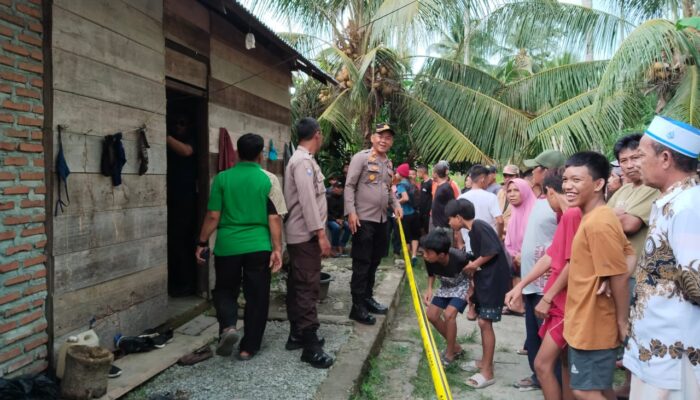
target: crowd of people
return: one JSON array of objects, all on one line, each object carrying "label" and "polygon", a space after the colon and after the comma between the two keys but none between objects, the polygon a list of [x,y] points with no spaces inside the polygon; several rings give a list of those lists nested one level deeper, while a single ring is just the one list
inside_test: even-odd
[{"label": "crowd of people", "polygon": [[[497,184],[498,168],[476,164],[469,169],[463,189],[450,176],[449,163],[440,160],[431,168],[402,163],[395,169],[388,155],[395,133],[391,126],[379,123],[371,137],[371,147],[354,155],[342,174],[327,182],[314,158],[324,140],[318,122],[306,117],[296,124],[299,145],[286,167],[284,190],[276,178],[259,166],[264,142],[259,135],[247,134],[238,139],[239,164],[216,175],[196,254],[201,263],[207,258],[209,237],[217,229],[215,255],[216,285],[213,296],[221,331],[217,354],[230,355],[240,339],[237,357],[247,361],[259,351],[267,317],[270,275],[282,267],[282,231],[290,258],[287,282],[287,309],[290,331],[286,349],[302,349],[301,360],[321,369],[332,366],[334,359],[324,351],[316,309],[322,257],[344,257],[350,241],[352,262],[350,319],[363,324],[375,324],[375,315],[388,312],[373,296],[377,267],[391,246],[398,254],[396,220],[400,218],[413,265],[422,255],[429,278],[424,297],[428,318],[447,343],[440,360],[447,366],[466,355],[456,339],[458,314],[465,313],[468,320],[476,320],[481,333],[482,359],[462,361],[460,367],[474,372],[466,384],[478,389],[494,384],[495,329],[505,312],[523,315],[525,335],[521,354],[526,354],[532,374],[513,384],[520,390],[542,390],[545,399],[693,399],[700,398],[700,225],[700,182],[697,175],[700,129],[663,117],[656,117],[644,133],[624,136],[614,145],[614,162],[594,150],[568,156],[551,149],[523,162],[524,172],[516,164],[502,167],[503,185]],[[244,335],[236,331],[236,300],[242,283],[246,302]],[[623,366],[628,370],[625,385],[613,390],[613,372]],[[246,186],[245,196],[230,188]]]}]

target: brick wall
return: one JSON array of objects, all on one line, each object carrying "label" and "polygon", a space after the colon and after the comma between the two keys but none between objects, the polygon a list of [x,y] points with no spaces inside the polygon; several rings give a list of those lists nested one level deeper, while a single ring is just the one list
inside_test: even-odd
[{"label": "brick wall", "polygon": [[45,316],[45,302],[47,291],[45,246],[47,238],[45,232],[45,186],[44,149],[42,144],[43,106],[42,0],[0,0],[0,376],[10,377],[40,371],[47,367],[47,322]]}]

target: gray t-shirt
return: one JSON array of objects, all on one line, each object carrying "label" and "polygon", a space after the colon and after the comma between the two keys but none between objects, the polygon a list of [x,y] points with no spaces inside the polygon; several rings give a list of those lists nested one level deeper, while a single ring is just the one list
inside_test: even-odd
[{"label": "gray t-shirt", "polygon": [[[557,224],[556,216],[546,199],[538,199],[535,204],[531,212],[527,225],[521,250],[521,277],[527,276],[540,258],[545,255],[546,250],[551,244],[556,230]],[[547,279],[541,277],[522,289],[524,294],[542,294]]]},{"label": "gray t-shirt", "polygon": [[487,191],[496,195],[497,195],[500,190],[502,187],[501,185],[495,182],[493,183],[485,189]]}]

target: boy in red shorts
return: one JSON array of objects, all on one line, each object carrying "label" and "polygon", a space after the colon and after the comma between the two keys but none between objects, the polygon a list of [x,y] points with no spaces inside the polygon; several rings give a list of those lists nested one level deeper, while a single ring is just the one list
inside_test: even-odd
[{"label": "boy in red shorts", "polygon": [[[563,337],[564,323],[564,312],[566,300],[566,288],[568,276],[568,262],[571,255],[571,244],[582,217],[580,208],[570,208],[562,189],[563,168],[550,172],[545,178],[543,185],[547,200],[559,219],[553,241],[546,253],[536,264],[528,275],[510,292],[506,296],[506,305],[513,306],[518,302],[524,287],[545,275],[547,271],[551,271],[544,288],[544,296],[535,309],[536,317],[545,319],[538,333],[543,340],[535,360],[535,369],[545,400],[560,399],[572,399],[573,395],[569,386],[569,375],[566,365],[566,352],[562,352],[567,345]],[[555,374],[556,363],[561,357],[562,365],[562,386]]]}]

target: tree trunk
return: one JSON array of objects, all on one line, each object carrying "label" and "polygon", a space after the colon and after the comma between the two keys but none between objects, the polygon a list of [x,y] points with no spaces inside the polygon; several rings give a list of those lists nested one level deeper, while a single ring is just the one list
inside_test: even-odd
[{"label": "tree trunk", "polygon": [[467,2],[467,6],[464,17],[464,30],[463,45],[462,43],[463,49],[463,62],[466,66],[470,64],[470,46],[471,24],[471,15],[470,10],[471,6],[471,2]]},{"label": "tree trunk", "polygon": [[[592,34],[588,32],[586,40],[586,53],[585,60],[588,61],[593,61],[594,57],[594,50],[593,45]],[[591,9],[592,7],[592,0],[582,0],[582,5],[583,7]]]},{"label": "tree trunk", "polygon": [[684,0],[682,1],[683,13],[683,17],[686,18],[692,17],[694,14],[694,1],[692,0]]}]

